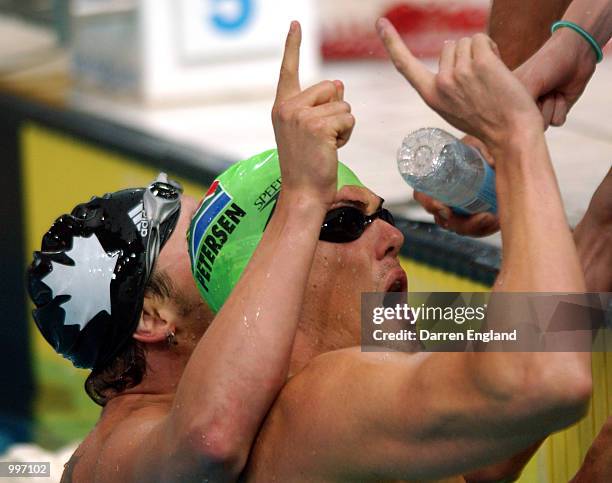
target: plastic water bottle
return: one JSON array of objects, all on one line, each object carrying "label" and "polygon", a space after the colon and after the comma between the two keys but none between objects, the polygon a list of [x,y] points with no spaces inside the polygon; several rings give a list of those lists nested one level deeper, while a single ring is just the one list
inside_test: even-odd
[{"label": "plastic water bottle", "polygon": [[487,211],[497,213],[497,204],[495,188],[495,172],[488,164],[477,149],[467,145],[445,131],[437,128],[422,128],[406,136],[398,152],[398,169],[404,180],[416,190],[429,195],[449,206],[456,212],[462,214],[470,214]]}]

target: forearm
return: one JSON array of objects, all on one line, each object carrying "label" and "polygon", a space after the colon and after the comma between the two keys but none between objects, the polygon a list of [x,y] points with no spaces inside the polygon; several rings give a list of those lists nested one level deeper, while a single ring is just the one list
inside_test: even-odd
[{"label": "forearm", "polygon": [[[575,22],[592,35],[601,48],[609,41],[612,34],[612,0],[574,0],[567,9],[562,18],[564,20]],[[591,49],[591,47],[584,41],[586,48]]]},{"label": "forearm", "polygon": [[184,372],[175,399],[175,413],[180,415],[178,426],[194,433],[191,437],[206,437],[203,443],[215,445],[215,438],[224,440],[223,446],[241,450],[242,457],[246,456],[263,418],[286,379],[291,351],[300,312],[302,299],[325,210],[317,201],[305,196],[294,196],[282,193],[274,213],[259,245],[234,290],[195,349]]},{"label": "forearm", "polygon": [[[517,131],[509,143],[489,146],[495,159],[504,161],[497,164],[497,191],[502,241],[502,266],[492,292],[547,293],[579,293],[585,291],[585,283],[575,246],[569,229],[541,127],[532,126],[524,131]],[[540,436],[572,421],[581,414],[583,404],[590,390],[590,355],[589,351],[556,353],[531,352],[517,353],[502,349],[498,352],[475,353],[471,361],[476,384],[503,400],[518,413],[523,410],[523,422],[541,430]],[[487,321],[488,329],[509,330],[528,321],[534,325],[534,330],[546,333],[548,321],[545,316],[535,317],[524,303],[509,307],[507,302],[496,306],[492,297],[489,307]],[[557,415],[556,421],[550,418],[538,418],[548,413]],[[526,391],[535,397],[527,405]],[[581,337],[581,342],[587,335],[577,334],[574,338]]]},{"label": "forearm", "polygon": [[561,18],[571,0],[559,0],[541,1],[528,3],[523,0],[494,0],[491,8],[488,29],[489,36],[497,43],[503,61],[511,70],[519,66],[538,50],[550,36],[550,28],[553,22]]},{"label": "forearm", "polygon": [[537,292],[584,292],[585,284],[578,258],[565,215],[561,198],[543,134],[537,125],[512,136],[507,146],[491,146],[495,159],[504,160],[497,165],[497,192],[499,207],[499,214],[503,245],[503,261],[499,276],[494,286],[494,291]]}]

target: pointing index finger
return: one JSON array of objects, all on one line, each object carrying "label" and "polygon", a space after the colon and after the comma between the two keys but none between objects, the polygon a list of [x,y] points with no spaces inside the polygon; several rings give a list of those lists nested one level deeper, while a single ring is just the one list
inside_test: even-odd
[{"label": "pointing index finger", "polygon": [[396,68],[409,82],[419,93],[423,97],[427,100],[433,87],[434,77],[433,73],[429,71],[421,61],[420,61],[411,53],[390,21],[385,18],[379,18],[376,25],[380,37]]},{"label": "pointing index finger", "polygon": [[292,21],[286,40],[284,54],[281,66],[276,96],[276,102],[283,101],[300,93],[299,72],[299,56],[301,41],[301,27],[298,21]]}]

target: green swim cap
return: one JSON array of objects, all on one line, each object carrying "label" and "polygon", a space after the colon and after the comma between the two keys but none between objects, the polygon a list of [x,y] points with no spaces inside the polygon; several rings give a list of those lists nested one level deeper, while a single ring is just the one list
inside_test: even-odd
[{"label": "green swim cap", "polygon": [[[192,220],[188,235],[189,250],[192,272],[199,290],[208,305],[216,312],[220,309],[236,284],[259,242],[270,217],[281,189],[281,179],[277,150],[268,150],[249,159],[236,163],[220,175],[209,188]],[[338,189],[346,185],[364,186],[354,174],[345,164],[338,163]]]}]

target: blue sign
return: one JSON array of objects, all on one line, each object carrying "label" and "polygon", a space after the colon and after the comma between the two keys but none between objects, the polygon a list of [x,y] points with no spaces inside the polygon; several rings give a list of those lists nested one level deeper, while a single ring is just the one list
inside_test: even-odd
[{"label": "blue sign", "polygon": [[[213,13],[212,12],[211,20],[215,28],[224,32],[234,32],[244,28],[252,17],[254,0],[211,0]],[[231,5],[231,13],[228,14],[227,7]]]}]

